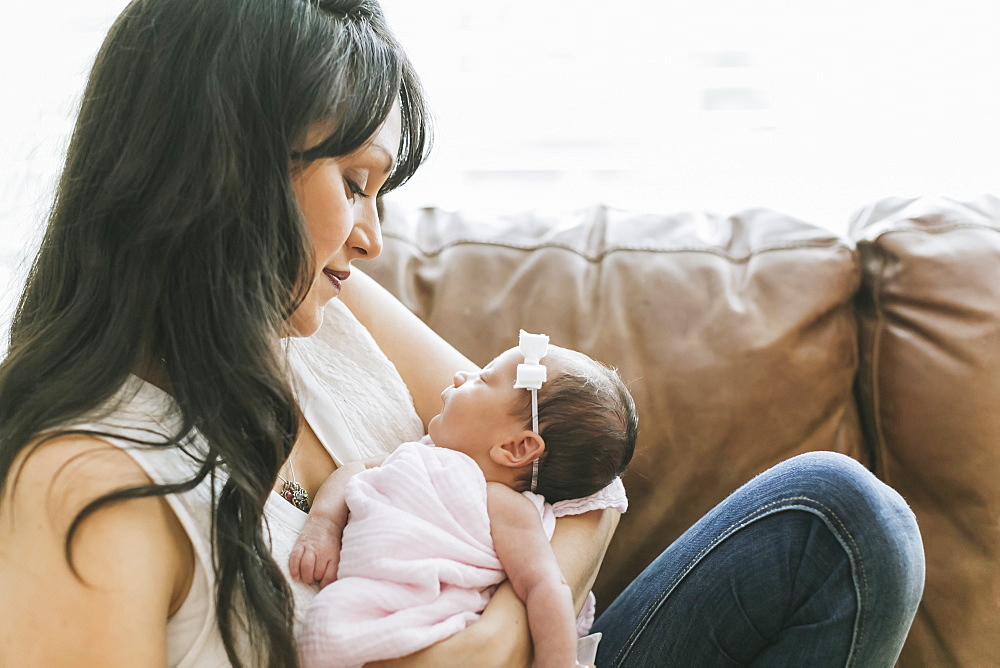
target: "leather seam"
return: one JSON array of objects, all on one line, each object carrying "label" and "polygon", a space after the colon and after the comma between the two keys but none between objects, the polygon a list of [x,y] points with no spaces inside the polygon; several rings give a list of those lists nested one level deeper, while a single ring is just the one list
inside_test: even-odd
[{"label": "leather seam", "polygon": [[545,242],[534,244],[464,238],[452,240],[434,249],[424,248],[407,235],[387,231],[383,231],[383,237],[390,238],[407,244],[426,257],[435,257],[448,250],[461,246],[489,246],[514,250],[531,251],[553,249],[568,251],[591,262],[599,262],[609,255],[621,252],[647,252],[668,254],[681,253],[702,253],[716,256],[735,263],[745,263],[754,257],[766,253],[777,251],[821,249],[841,249],[852,252],[853,246],[845,240],[821,240],[769,245],[752,251],[745,255],[733,255],[712,247],[700,246],[680,246],[668,248],[652,246],[616,246],[595,254],[586,252],[566,244],[555,242]]}]

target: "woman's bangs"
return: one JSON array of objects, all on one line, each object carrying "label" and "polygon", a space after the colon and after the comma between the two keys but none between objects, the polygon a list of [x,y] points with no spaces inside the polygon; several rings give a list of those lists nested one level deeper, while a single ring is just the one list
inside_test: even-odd
[{"label": "woman's bangs", "polygon": [[385,194],[404,184],[428,157],[432,142],[432,118],[419,82],[408,60],[404,60],[401,84],[399,88],[399,99],[401,107],[401,137],[396,166],[392,173],[381,190],[380,194]]},{"label": "woman's bangs", "polygon": [[317,119],[334,119],[332,125],[335,129],[320,143],[294,155],[295,159],[306,162],[318,159],[344,156],[358,150],[375,135],[398,100],[401,113],[401,138],[395,168],[379,194],[383,194],[403,185],[426,159],[431,144],[431,119],[419,81],[406,55],[394,41],[363,31],[353,33],[349,53],[340,55],[341,71],[329,78],[326,106],[317,112]]},{"label": "woman's bangs", "polygon": [[315,122],[332,121],[331,125],[334,129],[326,139],[295,156],[304,161],[348,155],[361,147],[374,136],[388,115],[399,92],[402,66],[399,56],[390,45],[364,31],[352,31],[347,53],[340,53],[336,62],[327,64],[325,104],[318,111]]}]

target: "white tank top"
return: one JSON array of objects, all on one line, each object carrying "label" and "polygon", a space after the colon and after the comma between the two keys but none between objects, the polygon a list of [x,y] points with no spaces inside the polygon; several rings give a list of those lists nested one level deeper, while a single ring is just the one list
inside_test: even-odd
[{"label": "white tank top", "polygon": [[[334,299],[326,309],[324,323],[316,334],[306,339],[289,339],[286,344],[294,391],[306,419],[337,465],[369,456],[389,453],[402,442],[420,439],[423,429],[409,393],[398,373],[369,334],[342,302]],[[230,666],[216,621],[211,531],[212,482],[208,479],[191,491],[166,497],[190,539],[196,556],[194,578],[188,596],[167,624],[168,666],[197,667]],[[197,467],[194,459],[178,448],[140,447],[129,439],[157,442],[177,431],[180,421],[170,396],[134,375],[109,402],[110,411],[88,423],[72,426],[105,433],[104,439],[128,452],[157,484],[189,479]],[[264,507],[265,535],[271,539],[272,555],[292,586],[298,627],[317,589],[291,580],[287,572],[288,556],[307,516],[272,491]],[[204,451],[204,439],[197,433],[186,447],[193,452]],[[244,647],[240,654],[252,661]],[[216,490],[221,489],[222,481],[216,480]]]}]

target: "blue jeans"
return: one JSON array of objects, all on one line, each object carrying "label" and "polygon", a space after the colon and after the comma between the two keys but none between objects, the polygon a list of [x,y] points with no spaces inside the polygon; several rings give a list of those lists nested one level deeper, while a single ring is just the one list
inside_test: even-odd
[{"label": "blue jeans", "polygon": [[871,668],[892,667],[901,650],[923,591],[924,567],[922,544],[914,516],[901,497],[853,459],[831,452],[812,452],[789,459],[758,476],[729,496],[666,549],[598,618],[592,630],[603,634],[597,657],[597,668],[683,666],[855,666]]}]

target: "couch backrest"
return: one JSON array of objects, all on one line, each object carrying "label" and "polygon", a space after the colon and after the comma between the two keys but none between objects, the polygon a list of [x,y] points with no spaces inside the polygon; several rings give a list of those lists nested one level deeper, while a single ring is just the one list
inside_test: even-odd
[{"label": "couch backrest", "polygon": [[967,203],[942,198],[886,199],[861,211],[851,225],[863,265],[863,286],[858,299],[862,359],[857,390],[869,443],[874,445],[874,470],[905,497],[916,513],[924,539],[927,573],[924,597],[900,663],[907,666],[1000,666],[1000,198],[985,196]]},{"label": "couch backrest", "polygon": [[857,362],[857,338],[852,302],[860,277],[853,245],[823,229],[768,210],[749,210],[730,217],[695,214],[628,215],[601,207],[570,215],[475,216],[430,209],[410,214],[389,207],[383,225],[386,248],[379,259],[363,267],[438,332],[479,365],[517,342],[518,328],[549,334],[554,344],[578,349],[618,369],[637,401],[641,431],[635,457],[625,480],[631,503],[612,544],[595,588],[600,604],[608,602],[690,524],[750,477],[783,459],[808,450],[836,450],[866,461],[852,391]]}]

